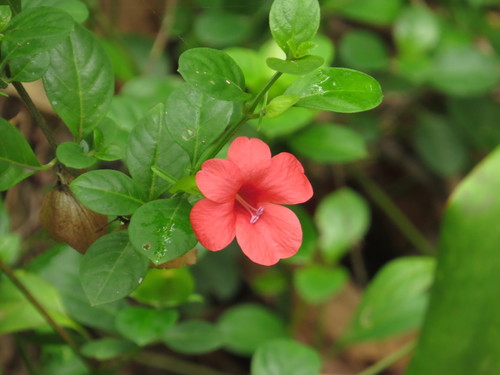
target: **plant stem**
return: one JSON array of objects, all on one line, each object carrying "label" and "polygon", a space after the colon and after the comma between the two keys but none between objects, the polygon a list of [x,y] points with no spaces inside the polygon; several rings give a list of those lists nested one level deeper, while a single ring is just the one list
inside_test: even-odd
[{"label": "plant stem", "polygon": [[412,340],[404,345],[400,348],[386,357],[356,375],[374,375],[378,374],[408,354],[414,349],[415,345],[415,340]]},{"label": "plant stem", "polygon": [[38,125],[44,134],[49,143],[55,153],[57,145],[47,124],[44,118],[40,112],[31,99],[29,95],[22,84],[19,82],[14,81],[12,83],[18,93],[34,117]]},{"label": "plant stem", "polygon": [[16,275],[12,269],[0,259],[0,269],[6,274],[9,279],[31,304],[42,316],[45,320],[82,361],[87,366],[89,370],[93,371],[93,367],[83,356],[80,352],[78,347],[71,336],[54,320],[45,308],[32,294]]},{"label": "plant stem", "polygon": [[194,374],[199,375],[231,375],[231,374],[217,370],[212,369],[164,354],[159,354],[151,352],[141,351],[134,359],[135,362],[152,367],[182,375],[190,375]]},{"label": "plant stem", "polygon": [[415,247],[417,250],[426,255],[434,255],[435,251],[433,247],[417,228],[414,225],[402,212],[383,190],[370,178],[356,167],[351,167],[349,170],[370,197],[384,212]]}]

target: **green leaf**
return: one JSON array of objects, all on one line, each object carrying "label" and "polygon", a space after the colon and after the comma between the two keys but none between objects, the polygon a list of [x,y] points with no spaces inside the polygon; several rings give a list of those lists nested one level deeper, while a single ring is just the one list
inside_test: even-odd
[{"label": "green leaf", "polygon": [[98,127],[93,130],[94,135],[95,157],[101,160],[112,161],[125,158],[126,151],[130,130],[121,128],[112,118],[106,117],[99,123]]},{"label": "green leaf", "polygon": [[382,100],[382,92],[379,84],[375,79],[368,75],[354,70],[342,68],[322,68],[308,75],[299,78],[286,90],[285,94],[294,94],[302,96],[297,105],[302,107],[346,113],[358,112],[368,110],[373,108],[380,104]]},{"label": "green leaf", "polygon": [[75,138],[78,142],[95,128],[107,113],[114,90],[114,79],[110,63],[96,36],[77,23],[73,32],[67,37],[63,43],[50,51],[51,62],[43,80],[45,89],[49,100],[55,111],[69,128]]},{"label": "green leaf", "polygon": [[217,100],[208,96],[197,90],[189,84],[185,84],[174,91],[167,101],[166,106],[168,130],[176,142],[189,154],[193,164],[197,162],[200,156],[224,130],[230,121],[233,110],[233,102]]},{"label": "green leaf", "polygon": [[20,12],[21,10],[21,0],[0,0],[0,4],[2,5],[6,5],[10,6],[12,13],[12,14],[16,14]]},{"label": "green leaf", "polygon": [[0,32],[4,30],[7,27],[10,22],[12,15],[12,11],[9,5],[0,5]]},{"label": "green leaf", "polygon": [[231,57],[224,52],[218,50],[207,48],[193,48],[182,53],[179,59],[179,72],[185,80],[206,94],[216,99],[230,101],[247,101],[251,96],[245,92],[245,80],[242,72],[240,68]]},{"label": "green leaf", "polygon": [[[0,335],[25,330],[45,327],[49,326],[44,318],[9,279],[2,277],[0,280],[0,309],[2,317],[0,320]],[[76,324],[68,318],[64,309],[59,295],[56,289],[36,275],[22,270],[16,270],[15,275],[46,310],[59,325],[75,328]]]},{"label": "green leaf", "polygon": [[136,250],[147,257],[156,264],[160,264],[181,256],[196,246],[197,240],[190,225],[189,216],[191,206],[185,199],[177,198],[170,198],[148,202],[140,207],[132,216],[129,226],[130,239]]},{"label": "green leaf", "polygon": [[368,340],[379,340],[396,334],[400,334],[418,328],[421,323],[428,304],[429,292],[433,278],[435,265],[435,258],[423,257],[403,257],[392,261],[386,265],[378,272],[365,291],[349,329],[342,341],[349,342]]},{"label": "green leaf", "polygon": [[271,32],[275,41],[285,53],[288,58],[295,58],[303,56],[301,48],[303,44],[309,42],[315,35],[319,27],[320,19],[320,8],[318,0],[274,0],[269,15],[269,23]]},{"label": "green leaf", "polygon": [[56,155],[59,161],[63,164],[71,168],[82,169],[87,168],[95,164],[96,160],[94,157],[85,154],[81,146],[75,143],[71,142],[66,142],[58,145],[56,151]]},{"label": "green leaf", "polygon": [[44,6],[59,9],[64,11],[71,15],[75,21],[81,23],[85,21],[88,17],[89,13],[87,6],[79,0],[22,0],[22,6],[23,10]]},{"label": "green leaf", "polygon": [[279,72],[296,75],[304,75],[312,72],[324,64],[324,60],[322,57],[313,55],[307,55],[300,58],[295,59],[291,60],[284,60],[276,58],[268,58],[266,61],[267,66],[272,69]]},{"label": "green leaf", "polygon": [[274,118],[280,115],[287,110],[297,102],[301,98],[297,95],[282,95],[272,99],[266,107],[265,112],[266,117],[270,118]]},{"label": "green leaf", "polygon": [[267,342],[259,347],[252,358],[251,365],[251,375],[275,375],[279,374],[294,375],[306,375],[319,374],[322,366],[320,355],[314,350],[306,346],[291,339],[279,339]]},{"label": "green leaf", "polygon": [[388,25],[395,20],[399,13],[402,6],[402,0],[331,0],[329,4],[341,13],[341,14],[350,19],[361,22],[376,25]]},{"label": "green leaf", "polygon": [[74,193],[80,202],[93,211],[106,215],[130,215],[143,204],[139,193],[136,188],[132,179],[123,173],[115,170],[95,170],[83,174],[76,178],[70,185],[71,189]]},{"label": "green leaf", "polygon": [[376,34],[372,32],[363,30],[354,30],[344,34],[340,42],[339,49],[339,53],[342,60],[347,66],[357,69],[369,71],[383,70],[388,68],[389,60],[389,54],[386,46],[383,40]]},{"label": "green leaf", "polygon": [[178,324],[167,332],[164,336],[164,343],[171,349],[181,353],[194,355],[208,353],[217,350],[222,346],[223,340],[221,333],[216,326],[208,322],[200,320],[190,320]]},{"label": "green leaf", "polygon": [[178,317],[178,312],[174,310],[159,310],[137,306],[132,306],[125,309],[121,310],[117,317],[115,325],[118,331],[126,338],[140,346],[144,346],[151,343],[159,340],[175,323]]},{"label": "green leaf", "polygon": [[127,306],[124,300],[114,302],[97,306],[91,306],[87,297],[82,287],[80,279],[80,267],[83,256],[67,245],[58,245],[35,258],[33,262],[29,264],[29,271],[34,272],[55,287],[60,294],[65,307],[71,317],[80,323],[90,327],[109,332],[115,330],[114,323],[117,313],[122,309]]},{"label": "green leaf", "polygon": [[121,231],[112,233],[99,238],[96,242],[91,245],[83,257],[80,269],[80,275],[83,288],[92,305],[97,305],[111,302],[125,297],[131,293],[143,280],[148,269],[149,263],[147,259],[136,252],[131,245],[126,231]]},{"label": "green leaf", "polygon": [[348,280],[348,274],[346,270],[342,268],[333,268],[317,265],[313,265],[308,267],[299,269],[294,273],[294,285],[296,290],[303,300],[310,304],[316,304],[323,303],[334,297],[338,293]]},{"label": "green leaf", "polygon": [[176,89],[184,83],[178,75],[171,75],[162,77],[152,76],[137,76],[127,81],[123,86],[120,92],[122,95],[133,100],[145,112],[150,110],[159,103],[164,103],[172,93]]},{"label": "green leaf", "polygon": [[38,54],[38,53],[50,50],[63,42],[72,31],[74,26],[74,20],[65,12],[54,8],[44,7],[24,10],[13,18],[8,27],[4,30],[3,47],[6,52],[6,58],[12,58]]},{"label": "green leaf", "polygon": [[486,54],[471,46],[455,46],[441,49],[437,52],[432,69],[430,73],[430,83],[437,89],[447,94],[464,97],[476,95],[489,92],[500,80],[500,74],[497,65],[496,57],[492,54]]},{"label": "green leaf", "polygon": [[[285,136],[292,133],[305,126],[312,121],[317,111],[310,110],[306,108],[296,107],[291,107],[280,115],[276,117],[272,118],[265,116],[256,120],[251,121],[258,129],[260,131],[267,136],[272,138],[281,136]],[[279,106],[276,108],[278,111],[280,106],[287,103],[280,103],[282,99],[278,99]],[[288,98],[294,98],[294,94],[290,95],[282,95]],[[272,112],[274,112],[273,108]]]},{"label": "green leaf", "polygon": [[6,190],[13,186],[22,180],[33,174],[40,166],[40,164],[28,143],[22,134],[11,124],[4,119],[0,117],[0,138],[9,141],[0,143],[0,191]]},{"label": "green leaf", "polygon": [[332,262],[340,259],[350,247],[362,239],[368,229],[370,221],[370,214],[368,205],[364,198],[354,191],[348,188],[344,188],[331,193],[322,200],[317,208],[315,215],[315,219],[320,235],[318,244],[326,259]]},{"label": "green leaf", "polygon": [[272,339],[288,337],[283,321],[271,311],[261,306],[254,304],[241,304],[227,310],[220,318],[217,325],[223,334],[224,340],[224,347],[231,352],[242,355],[250,355],[254,353],[260,345]]},{"label": "green leaf", "polygon": [[133,292],[131,296],[138,301],[159,308],[172,307],[180,305],[188,301],[194,291],[195,287],[194,281],[187,267],[179,269],[150,269],[141,285]]},{"label": "green leaf", "polygon": [[9,64],[10,72],[10,81],[31,82],[37,80],[43,76],[47,70],[50,63],[50,58],[48,52],[42,52],[36,55],[24,56],[10,60]]},{"label": "green leaf", "polygon": [[96,359],[102,361],[118,357],[122,355],[134,352],[137,350],[137,346],[129,341],[112,338],[104,338],[85,343],[81,348],[81,351],[84,356]]},{"label": "green leaf", "polygon": [[457,375],[487,375],[500,373],[500,347],[498,339],[500,332],[500,301],[498,297],[498,286],[500,263],[500,254],[497,247],[500,242],[500,232],[495,228],[500,212],[500,198],[498,194],[500,187],[500,149],[497,148],[461,182],[448,202],[442,225],[434,286],[431,290],[430,302],[418,344],[408,370],[408,375],[434,375],[447,373]]},{"label": "green leaf", "polygon": [[[163,104],[159,104],[151,110],[131,132],[128,141],[126,162],[130,173],[136,183],[142,190],[147,200],[155,199],[171,187],[176,180],[186,174],[190,164],[188,156],[174,141],[170,135],[167,128],[166,117]],[[160,178],[153,172],[152,168],[158,168],[169,175],[170,181]]]},{"label": "green leaf", "polygon": [[208,9],[200,15],[196,17],[194,25],[194,32],[201,44],[217,48],[223,48],[229,46],[243,44],[252,34],[254,29],[250,15],[246,15],[239,13],[232,13],[219,9]]},{"label": "green leaf", "polygon": [[0,260],[7,264],[12,265],[17,261],[21,254],[20,253],[21,237],[17,234],[6,233],[4,234],[0,233]]},{"label": "green leaf", "polygon": [[367,155],[366,145],[362,137],[356,132],[345,126],[330,124],[322,124],[308,127],[290,138],[289,143],[293,150],[297,153],[320,163],[346,163],[351,162],[365,158]]},{"label": "green leaf", "polygon": [[251,281],[251,287],[259,296],[275,297],[285,292],[289,289],[288,275],[284,272],[276,269],[271,268],[270,270],[260,273],[253,277]]}]

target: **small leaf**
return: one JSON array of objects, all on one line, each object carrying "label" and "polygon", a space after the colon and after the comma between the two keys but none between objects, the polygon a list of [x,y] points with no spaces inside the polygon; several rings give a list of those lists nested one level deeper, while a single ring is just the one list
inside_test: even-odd
[{"label": "small leaf", "polygon": [[324,64],[324,60],[322,57],[313,55],[307,55],[300,58],[291,60],[284,60],[276,58],[268,58],[266,61],[267,66],[272,69],[279,72],[296,75],[304,75],[312,72]]},{"label": "small leaf", "polygon": [[265,107],[265,113],[266,117],[270,118],[274,118],[280,115],[287,110],[297,102],[301,98],[297,95],[282,95],[272,99],[270,103]]},{"label": "small leaf", "polygon": [[294,274],[294,286],[300,296],[309,304],[316,304],[325,302],[333,297],[338,293],[348,280],[348,274],[344,268],[332,268],[321,266],[313,265],[308,267],[297,270]]},{"label": "small leaf", "polygon": [[[291,107],[280,115],[271,119],[267,115],[257,120],[253,120],[251,121],[262,133],[271,138],[288,135],[304,127],[313,120],[316,111],[300,107]],[[295,96],[289,95],[282,95],[289,98],[293,98]],[[278,104],[284,104],[280,103],[281,99],[278,99]]]},{"label": "small leaf", "polygon": [[313,125],[305,129],[290,138],[289,142],[292,149],[299,154],[320,163],[344,163],[351,162],[365,158],[367,154],[366,146],[364,141],[358,133],[344,126],[329,124]]},{"label": "small leaf", "polygon": [[318,353],[312,349],[302,344],[291,339],[280,339],[267,342],[259,347],[252,358],[251,367],[251,375],[275,375],[279,374],[294,375],[309,375],[318,374],[321,370],[321,359]]},{"label": "small leaf", "polygon": [[137,346],[129,341],[112,338],[104,338],[85,343],[81,349],[82,354],[87,357],[94,358],[101,361],[107,360],[118,357],[125,354],[133,352],[137,350]]},{"label": "small leaf", "polygon": [[87,168],[95,164],[96,160],[94,157],[89,156],[85,154],[81,146],[75,143],[71,142],[64,142],[66,143],[59,144],[56,150],[56,155],[59,161],[63,164],[71,168],[82,169]]},{"label": "small leaf", "polygon": [[233,13],[217,8],[209,9],[196,17],[194,25],[194,32],[202,45],[218,48],[223,48],[228,46],[245,44],[243,43],[252,36],[253,29],[253,25],[251,16],[240,11]]},{"label": "small leaf", "polygon": [[159,310],[137,306],[132,306],[120,311],[115,322],[118,331],[126,338],[140,346],[144,346],[160,339],[175,323],[178,317],[178,312],[174,310]]},{"label": "small leaf", "polygon": [[206,48],[194,48],[186,51],[179,57],[179,66],[178,71],[186,81],[210,96],[219,100],[236,101],[244,101],[249,99],[250,95],[245,92],[245,80],[242,71],[230,56],[223,52],[218,50]]},{"label": "small leaf", "polygon": [[42,52],[36,55],[24,56],[10,60],[9,64],[10,72],[10,81],[31,82],[36,80],[40,78],[44,75],[48,68],[50,63],[50,58],[48,52]]},{"label": "small leaf", "polygon": [[190,320],[178,324],[167,332],[164,336],[164,342],[169,348],[178,352],[186,354],[202,354],[211,352],[218,349],[222,346],[223,340],[222,335],[218,328],[212,324],[208,322],[200,320]]},{"label": "small leaf", "polygon": [[320,8],[318,0],[275,0],[272,5],[269,16],[269,23],[271,32],[276,42],[289,58],[295,58],[304,56],[301,52],[306,52],[300,50],[302,44],[309,42],[315,35],[319,27],[320,19]]},{"label": "small leaf", "polygon": [[78,0],[30,0],[28,1],[23,1],[23,10],[44,6],[59,9],[64,11],[71,15],[75,21],[80,23],[85,21],[87,19],[89,12],[86,5],[82,2]]},{"label": "small leaf", "polygon": [[339,49],[339,53],[344,63],[350,67],[357,69],[369,71],[370,70],[382,70],[387,69],[389,62],[389,56],[387,48],[383,40],[375,33],[363,30],[354,30],[344,34],[340,42]]},{"label": "small leaf", "polygon": [[0,5],[0,32],[4,30],[10,22],[12,15],[12,11],[9,5]]},{"label": "small leaf", "polygon": [[328,260],[333,262],[339,259],[348,249],[362,238],[366,232],[368,228],[370,220],[370,214],[368,206],[365,199],[352,190],[344,188],[326,196],[320,203],[315,214],[315,220],[320,234],[319,243],[320,248]]},{"label": "small leaf", "polygon": [[343,339],[347,342],[382,339],[389,336],[409,331],[418,327],[422,320],[428,303],[429,291],[433,279],[435,259],[428,257],[404,257],[392,261],[383,267],[377,274],[366,289],[347,334]]},{"label": "small leaf", "polygon": [[132,179],[123,173],[115,170],[95,170],[83,174],[74,180],[70,185],[71,189],[80,201],[87,207],[93,211],[106,215],[130,215],[143,204],[143,203]]},{"label": "small leaf", "polygon": [[375,79],[368,75],[354,70],[342,68],[322,68],[308,75],[299,78],[286,90],[285,94],[295,94],[302,97],[296,105],[308,108],[333,111],[337,112],[346,113],[358,112],[371,109],[379,105],[382,100],[382,92],[379,84]]},{"label": "small leaf", "polygon": [[[159,104],[151,110],[131,132],[128,141],[126,162],[131,175],[141,189],[142,188],[145,197],[149,200],[155,199],[169,188],[173,184],[172,182],[184,175],[189,168],[190,164],[188,156],[174,141],[168,131],[163,104]],[[153,172],[152,168],[158,168],[170,176],[171,182],[160,178]]]},{"label": "small leaf", "polygon": [[51,62],[43,80],[45,89],[50,102],[55,111],[69,128],[76,141],[79,141],[93,130],[107,113],[114,90],[114,80],[111,65],[105,53],[95,35],[77,23],[73,32],[67,37],[63,43],[50,51]]},{"label": "small leaf", "polygon": [[197,242],[189,220],[189,213],[191,209],[191,205],[184,199],[178,198],[171,198],[148,202],[140,207],[133,215],[129,225],[130,239],[137,251],[147,257],[156,264],[160,264],[171,260],[183,255],[190,250],[193,249]]},{"label": "small leaf", "polygon": [[218,326],[223,334],[225,348],[230,351],[242,355],[250,355],[254,353],[260,345],[272,339],[286,337],[287,335],[283,321],[273,313],[267,309],[261,306],[253,304],[242,304],[231,308],[222,315],[218,322]]},{"label": "small leaf", "polygon": [[399,14],[403,1],[401,0],[352,0],[348,1],[342,0],[331,0],[330,5],[332,6],[343,15],[350,19],[360,22],[375,25],[389,25]]},{"label": "small leaf", "polygon": [[224,130],[230,121],[233,110],[233,103],[228,101],[220,101],[208,96],[197,90],[192,86],[188,84],[184,84],[175,90],[168,99],[166,105],[166,119],[168,126],[168,130],[174,139],[189,155],[193,164],[197,162],[200,156]]},{"label": "small leaf", "polygon": [[2,234],[0,230],[0,260],[7,264],[12,265],[18,260],[21,254],[20,250],[21,248],[21,236],[17,234],[13,234],[8,233]]},{"label": "small leaf", "polygon": [[97,305],[112,302],[125,297],[131,293],[142,281],[148,269],[149,263],[147,259],[135,251],[129,241],[128,234],[126,231],[119,231],[104,236],[100,238],[93,244],[89,248],[83,257],[80,269],[81,282],[84,290],[92,305]]}]

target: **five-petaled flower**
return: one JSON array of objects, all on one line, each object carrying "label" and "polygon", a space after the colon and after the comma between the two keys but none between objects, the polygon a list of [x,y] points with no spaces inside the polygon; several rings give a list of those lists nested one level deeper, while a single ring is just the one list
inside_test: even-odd
[{"label": "five-petaled flower", "polygon": [[290,209],[280,205],[298,204],[309,200],[313,193],[312,187],[304,172],[302,165],[292,154],[284,152],[272,157],[270,149],[264,142],[256,138],[239,137],[233,141],[228,151],[228,159],[210,159],[203,163],[202,168],[196,175],[196,182],[205,198],[196,203],[190,214],[191,224],[198,239],[205,248],[214,251],[221,250],[230,244],[235,236],[242,250],[253,262],[263,265],[273,265],[283,258],[288,258],[296,253],[302,243],[302,229],[297,217]]}]

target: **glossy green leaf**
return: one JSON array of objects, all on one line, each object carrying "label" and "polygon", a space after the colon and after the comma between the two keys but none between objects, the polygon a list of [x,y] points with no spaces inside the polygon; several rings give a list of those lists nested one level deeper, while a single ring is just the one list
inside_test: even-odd
[{"label": "glossy green leaf", "polygon": [[0,32],[4,30],[10,22],[10,21],[12,17],[12,9],[7,5],[0,5]]},{"label": "glossy green leaf", "polygon": [[368,205],[364,198],[354,191],[348,188],[344,188],[334,192],[323,198],[317,208],[315,215],[315,219],[319,232],[319,246],[325,257],[332,262],[338,260],[349,248],[362,239],[368,228],[370,221],[370,214]]},{"label": "glossy green leaf", "polygon": [[416,349],[408,370],[408,375],[436,375],[446,373],[457,375],[487,375],[500,373],[500,345],[498,339],[500,332],[500,301],[498,297],[498,286],[500,263],[500,254],[497,247],[500,242],[500,232],[492,227],[497,223],[500,212],[500,198],[498,194],[500,187],[500,149],[496,149],[462,181],[453,194],[447,206],[442,225],[434,286],[431,291],[430,303]]},{"label": "glossy green leaf", "polygon": [[301,98],[297,95],[282,95],[272,99],[266,107],[265,112],[266,117],[271,119],[276,117],[280,115],[287,110],[297,102]]},{"label": "glossy green leaf", "polygon": [[130,295],[139,302],[159,308],[174,307],[182,304],[188,301],[194,291],[195,287],[194,281],[187,267],[178,269],[150,269],[140,286]]},{"label": "glossy green leaf", "polygon": [[80,23],[85,21],[88,18],[89,12],[86,5],[82,1],[76,0],[22,0],[22,9],[24,10],[43,6],[60,9],[64,11],[71,15],[75,21]]},{"label": "glossy green leaf", "polygon": [[390,336],[407,332],[418,328],[422,321],[428,304],[429,292],[433,280],[435,264],[435,258],[420,256],[422,257],[403,257],[392,261],[386,265],[379,271],[366,289],[346,336],[342,339],[346,342],[350,342],[366,340],[379,340]]},{"label": "glossy green leaf", "polygon": [[338,293],[348,280],[348,274],[346,270],[340,267],[334,268],[316,265],[312,265],[304,268],[298,269],[294,274],[294,285],[297,292],[303,300],[310,304],[317,304],[325,302],[332,298]]},{"label": "glossy green leaf", "polygon": [[117,317],[115,324],[118,331],[121,335],[140,346],[144,346],[151,343],[159,340],[175,323],[178,317],[178,312],[174,310],[160,310],[137,306],[132,306],[125,309],[121,310]]},{"label": "glossy green leaf", "polygon": [[371,109],[379,105],[382,100],[382,93],[380,85],[375,79],[368,75],[354,70],[342,68],[322,68],[308,75],[299,78],[286,90],[285,94],[295,94],[302,97],[296,105],[308,108],[347,113],[358,112]]},{"label": "glossy green leaf", "polygon": [[22,134],[11,124],[4,119],[0,117],[0,138],[9,141],[0,143],[0,191],[6,190],[13,186],[22,180],[33,174],[40,165],[36,157],[28,143]]},{"label": "glossy green leaf", "polygon": [[114,91],[114,80],[110,62],[96,37],[88,30],[77,24],[73,32],[58,46],[50,51],[51,62],[43,80],[48,99],[55,111],[69,128],[75,139],[79,141],[96,127],[106,114]]},{"label": "glossy green leaf", "polygon": [[459,46],[457,47],[449,47],[441,49],[436,53],[434,64],[431,71],[430,80],[431,84],[437,89],[447,94],[465,97],[472,96],[487,92],[495,86],[500,80],[500,74],[495,56],[486,54],[471,46]]},{"label": "glossy green leaf", "polygon": [[292,136],[289,140],[289,144],[295,152],[317,162],[324,163],[346,163],[351,162],[365,158],[367,154],[366,146],[363,139],[359,134],[345,126],[330,124],[312,125]]},{"label": "glossy green leaf", "polygon": [[[46,320],[9,279],[3,276],[0,280],[0,309],[2,317],[0,320],[0,334],[4,334],[43,327],[48,327]],[[15,271],[16,276],[30,292],[41,304],[58,324],[74,328],[75,324],[68,318],[64,309],[59,295],[56,289],[36,275],[22,270]]]},{"label": "glossy green leaf", "polygon": [[40,78],[44,75],[48,68],[50,63],[50,58],[48,52],[42,52],[36,55],[24,56],[10,60],[9,64],[10,72],[10,78],[12,81],[27,82],[31,82],[36,80]]},{"label": "glossy green leaf", "polygon": [[82,169],[87,168],[95,164],[96,160],[94,157],[85,154],[81,146],[75,143],[71,142],[66,142],[58,145],[56,151],[56,155],[59,161],[63,164],[69,167],[78,169]]},{"label": "glossy green leaf", "polygon": [[82,287],[80,279],[80,267],[83,256],[67,245],[58,245],[35,258],[33,262],[29,264],[29,271],[34,272],[57,289],[60,294],[65,307],[71,317],[81,324],[104,331],[111,332],[115,331],[114,323],[116,316],[120,310],[127,306],[124,300],[114,302],[97,306],[91,306],[89,301]]},{"label": "glossy green leaf", "polygon": [[83,257],[80,269],[80,275],[83,288],[92,305],[97,305],[111,302],[125,297],[131,293],[143,280],[149,265],[149,261],[144,257],[136,252],[130,244],[127,231],[120,231],[105,235],[92,244]]},{"label": "glossy green leaf", "polygon": [[217,100],[204,94],[188,84],[185,84],[174,91],[167,101],[166,106],[166,117],[168,130],[172,137],[189,155],[193,163],[197,162],[200,156],[217,138],[222,133],[229,123],[233,110],[233,102]]},{"label": "glossy green leaf", "polygon": [[102,361],[107,360],[118,357],[125,354],[134,352],[137,350],[137,346],[130,341],[122,340],[114,338],[104,338],[85,343],[81,348],[81,351],[84,356],[97,359]]},{"label": "glossy green leaf", "polygon": [[276,58],[268,58],[266,61],[267,66],[272,69],[279,72],[296,75],[304,75],[312,72],[318,68],[323,65],[324,61],[322,57],[313,55],[307,55],[300,58],[291,60],[284,60]]},{"label": "glossy green leaf", "polygon": [[194,31],[199,41],[204,45],[216,48],[223,48],[229,46],[242,44],[253,34],[252,20],[249,16],[239,13],[233,13],[215,8],[204,12],[195,19],[194,27]]},{"label": "glossy green leaf", "polygon": [[303,44],[309,42],[315,35],[319,27],[320,19],[320,7],[317,0],[274,0],[270,10],[269,19],[270,29],[274,39],[289,58],[296,58],[301,57],[307,53],[301,53]]},{"label": "glossy green leaf", "polygon": [[343,15],[350,19],[361,22],[376,25],[387,25],[394,21],[398,15],[403,4],[402,0],[352,0],[348,1],[342,0],[330,0],[329,4]]},{"label": "glossy green leaf", "polygon": [[229,55],[222,51],[208,48],[194,48],[186,51],[179,57],[179,66],[178,71],[186,81],[208,95],[219,100],[236,101],[244,101],[249,99],[250,95],[245,92],[245,80],[241,69]]},{"label": "glossy green leaf", "polygon": [[[291,107],[280,115],[273,118],[269,118],[267,116],[251,121],[258,129],[261,132],[267,136],[272,138],[281,136],[285,136],[294,132],[304,127],[313,120],[316,112],[307,108],[295,107]],[[293,94],[285,96],[289,98],[294,98]],[[283,103],[278,102],[280,107]]]},{"label": "glossy green leaf", "polygon": [[[155,199],[173,185],[176,180],[185,174],[189,168],[190,164],[188,156],[174,141],[167,129],[166,117],[163,104],[159,104],[149,112],[131,132],[128,141],[126,162],[131,175],[143,192],[143,195],[149,200]],[[169,175],[169,180],[163,179],[153,172],[152,168],[158,168]]]},{"label": "glossy green leaf", "polygon": [[191,205],[185,199],[177,198],[170,198],[168,199],[157,200],[146,203],[137,210],[132,217],[129,225],[130,239],[136,250],[147,257],[156,264],[160,264],[184,255],[185,253],[194,248],[197,242],[189,220],[189,213],[191,209]]},{"label": "glossy green leaf", "polygon": [[339,54],[343,62],[348,66],[357,69],[368,71],[373,71],[387,69],[389,62],[389,55],[388,50],[382,38],[372,32],[364,30],[355,30],[345,33],[342,37],[339,47]]},{"label": "glossy green leaf", "polygon": [[211,352],[217,350],[222,346],[223,340],[222,334],[216,326],[208,322],[200,320],[190,320],[178,324],[167,332],[164,336],[164,342],[169,348],[178,352],[188,354],[202,354]]},{"label": "glossy green leaf", "polygon": [[12,58],[37,54],[49,50],[63,42],[72,31],[74,26],[74,21],[67,13],[54,8],[44,7],[24,10],[13,18],[8,27],[4,30],[3,47],[8,58]]},{"label": "glossy green leaf", "polygon": [[254,353],[260,345],[272,339],[288,337],[283,321],[271,311],[261,306],[253,304],[241,304],[228,309],[220,318],[217,325],[223,334],[224,340],[224,347],[228,350],[237,354],[244,355],[250,355]]},{"label": "glossy green leaf", "polygon": [[80,202],[93,211],[107,215],[127,215],[131,214],[143,204],[140,195],[131,178],[123,173],[115,170],[95,170],[83,174],[73,180],[70,186],[72,190]]},{"label": "glossy green leaf", "polygon": [[251,375],[274,375],[278,374],[295,375],[311,375],[320,373],[322,365],[320,355],[312,349],[300,343],[290,339],[279,339],[267,342],[259,347],[252,358],[251,367]]},{"label": "glossy green leaf", "polygon": [[[110,161],[121,159],[125,159],[126,152],[130,130],[122,128],[122,127],[109,117],[105,117],[99,124],[98,127],[93,130],[95,146],[95,157],[101,160]],[[95,139],[99,137],[102,139]]]},{"label": "glossy green leaf", "polygon": [[260,55],[258,51],[248,48],[236,47],[232,47],[224,50],[240,67],[244,75],[247,87],[252,94],[257,94],[259,91],[266,83],[272,73],[267,67],[264,60],[264,57]]},{"label": "glossy green leaf", "polygon": [[416,149],[422,159],[431,170],[443,176],[457,176],[464,170],[467,164],[467,155],[466,150],[462,141],[458,136],[456,131],[448,124],[444,118],[424,113],[420,116],[414,136],[414,141]]}]

